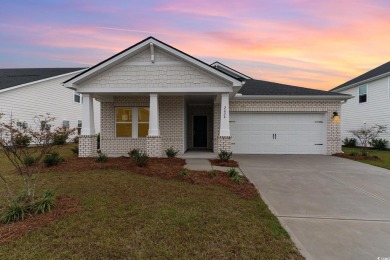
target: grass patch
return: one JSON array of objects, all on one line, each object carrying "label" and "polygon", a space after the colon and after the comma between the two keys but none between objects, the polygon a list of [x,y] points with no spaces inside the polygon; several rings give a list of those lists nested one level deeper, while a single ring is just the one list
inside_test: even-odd
[{"label": "grass patch", "polygon": [[[369,150],[369,156],[376,156],[380,159],[376,160],[358,160],[361,162],[380,167],[385,168],[390,170],[390,151],[373,150]],[[343,152],[347,154],[361,154],[361,149],[359,148],[351,148],[343,147]]]},{"label": "grass patch", "polygon": [[[64,172],[57,172],[54,167],[52,172],[43,173],[41,186],[79,200],[79,210],[45,226],[41,227],[14,241],[0,245],[0,259],[48,258],[52,259],[71,258],[133,258],[142,259],[146,258],[201,259],[239,258],[262,259],[303,259],[285,231],[260,197],[249,199],[241,198],[227,188],[215,185],[194,185],[188,182],[176,179],[166,179],[134,173],[119,169],[100,169]],[[68,155],[59,152],[64,158],[71,156],[71,150],[67,147]],[[0,164],[3,168],[4,158],[0,153]],[[195,178],[201,176],[194,173],[190,174]],[[102,167],[109,164],[110,160],[105,164],[98,164]],[[13,178],[17,177],[10,174],[5,177]]]}]

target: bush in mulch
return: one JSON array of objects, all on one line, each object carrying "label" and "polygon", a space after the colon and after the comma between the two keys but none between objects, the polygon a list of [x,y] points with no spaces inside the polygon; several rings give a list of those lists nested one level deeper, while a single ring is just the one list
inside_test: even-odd
[{"label": "bush in mulch", "polygon": [[46,225],[75,212],[79,210],[79,206],[78,202],[74,199],[69,197],[63,196],[58,196],[56,202],[56,206],[51,211],[44,214],[34,214],[27,217],[22,221],[15,222],[8,224],[0,224],[0,244],[6,243],[14,240],[30,232]]},{"label": "bush in mulch", "polygon": [[350,159],[358,161],[365,160],[377,161],[381,161],[381,159],[377,156],[365,156],[358,153],[352,153],[348,154],[344,153],[335,153],[337,154],[333,154],[333,156],[337,156],[338,157]]},{"label": "bush in mulch", "polygon": [[111,158],[104,164],[96,162],[94,158],[77,158],[69,158],[66,163],[43,169],[43,172],[58,172],[62,173],[71,172],[80,172],[94,170],[124,170],[132,173],[136,173],[148,176],[156,176],[165,179],[174,179],[200,185],[214,185],[226,187],[234,192],[242,198],[251,199],[258,197],[258,193],[255,187],[243,175],[241,184],[239,185],[232,180],[231,179],[226,172],[216,171],[211,174],[206,171],[191,171],[187,170],[187,175],[183,177],[181,173],[185,164],[185,160],[180,158],[150,158],[146,166],[142,167],[137,166],[134,161],[126,157]]},{"label": "bush in mulch", "polygon": [[235,167],[239,167],[238,162],[234,160],[223,161],[219,159],[209,159],[209,160],[211,164],[211,165],[216,166]]}]

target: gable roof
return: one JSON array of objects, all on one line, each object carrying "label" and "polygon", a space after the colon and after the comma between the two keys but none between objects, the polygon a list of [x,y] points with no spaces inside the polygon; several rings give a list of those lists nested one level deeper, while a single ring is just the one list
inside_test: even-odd
[{"label": "gable roof", "polygon": [[116,65],[127,58],[131,53],[151,44],[153,44],[164,49],[172,54],[179,56],[184,59],[220,77],[232,82],[234,87],[241,87],[241,81],[230,75],[217,69],[210,65],[190,55],[155,38],[151,36],[147,38],[114,55],[107,59],[80,73],[64,82],[67,87],[71,87],[69,85],[78,81],[85,77],[87,77],[99,72],[99,71],[112,64]]},{"label": "gable roof", "polygon": [[222,62],[216,61],[210,65],[220,71],[228,74],[234,77],[239,80],[252,79],[252,78],[238,71],[233,69],[233,68],[227,66],[227,65],[220,63]]},{"label": "gable roof", "polygon": [[336,91],[352,85],[358,84],[358,83],[366,81],[376,77],[378,77],[385,74],[390,74],[390,61],[377,67],[359,76],[340,85],[330,90],[331,91]]},{"label": "gable roof", "polygon": [[240,89],[238,93],[242,94],[244,96],[248,95],[255,96],[340,96],[349,97],[350,95],[343,94],[332,92],[295,86],[266,81],[253,79],[249,79],[245,81],[244,86]]},{"label": "gable roof", "polygon": [[41,80],[73,72],[81,70],[86,68],[15,68],[9,68],[7,69],[0,69],[0,90],[2,90],[24,84],[30,83]]}]

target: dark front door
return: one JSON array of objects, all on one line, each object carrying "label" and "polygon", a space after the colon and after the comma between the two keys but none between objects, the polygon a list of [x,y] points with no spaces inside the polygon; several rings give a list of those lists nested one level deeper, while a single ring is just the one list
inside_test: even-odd
[{"label": "dark front door", "polygon": [[194,116],[193,119],[193,146],[194,148],[198,147],[199,148],[201,147],[206,148],[207,146],[207,116]]}]

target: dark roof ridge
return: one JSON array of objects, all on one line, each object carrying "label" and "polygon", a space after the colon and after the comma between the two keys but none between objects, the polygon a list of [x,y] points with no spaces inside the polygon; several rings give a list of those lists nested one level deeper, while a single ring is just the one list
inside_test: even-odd
[{"label": "dark roof ridge", "polygon": [[330,90],[330,91],[334,91],[348,86],[351,85],[356,84],[360,82],[365,81],[370,79],[390,72],[390,61],[387,62],[360,75],[336,87]]}]

